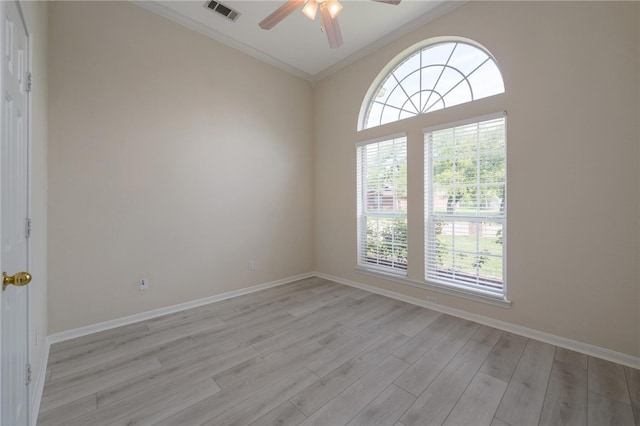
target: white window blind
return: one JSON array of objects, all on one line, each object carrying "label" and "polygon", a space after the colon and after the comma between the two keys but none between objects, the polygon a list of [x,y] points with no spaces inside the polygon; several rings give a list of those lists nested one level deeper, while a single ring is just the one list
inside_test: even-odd
[{"label": "white window blind", "polygon": [[366,143],[357,147],[357,203],[358,225],[358,265],[365,268],[380,269],[394,273],[406,274],[407,265],[407,149],[406,136],[399,136],[380,141]]},{"label": "white window blind", "polygon": [[425,279],[429,281],[487,295],[503,297],[505,284],[506,180],[506,138],[504,114],[477,120],[470,123],[425,131]]}]

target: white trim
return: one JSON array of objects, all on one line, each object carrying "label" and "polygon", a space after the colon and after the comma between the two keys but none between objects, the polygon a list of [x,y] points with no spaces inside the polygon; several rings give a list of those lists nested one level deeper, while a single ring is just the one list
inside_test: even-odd
[{"label": "white trim", "polygon": [[[487,121],[494,120],[507,117],[507,111],[501,111],[499,112],[493,113],[452,122],[433,126],[423,129],[423,134],[445,129],[462,126]],[[505,126],[505,135],[506,133],[506,124]]]},{"label": "white trim", "polygon": [[509,309],[511,305],[511,301],[493,296],[477,293],[460,288],[456,288],[454,284],[446,285],[424,281],[417,281],[394,274],[370,269],[360,266],[355,268],[356,272],[415,287],[440,293],[458,297],[499,307]]},{"label": "white trim", "polygon": [[381,136],[376,138],[363,140],[356,143],[356,148],[368,145],[370,144],[382,142],[395,139],[403,138],[407,138],[407,132],[397,132],[399,133],[392,134],[385,136]]},{"label": "white trim", "polygon": [[47,339],[49,344],[52,344],[114,328],[146,320],[192,308],[263,290],[315,276],[311,273],[306,273],[245,288],[224,293],[182,303],[152,310],[99,323],[60,332],[49,335]]},{"label": "white trim", "polygon": [[444,313],[468,320],[533,339],[613,362],[638,369],[640,368],[640,358],[601,347],[581,342],[533,329],[449,307],[432,303],[396,292],[319,272],[314,272],[315,276],[398,300]]},{"label": "white trim", "polygon": [[38,376],[34,382],[32,381],[33,388],[30,407],[31,411],[30,424],[36,425],[42,400],[42,396],[47,374],[47,366],[50,347],[50,342],[47,337],[44,341],[44,348],[42,352],[42,356]]}]

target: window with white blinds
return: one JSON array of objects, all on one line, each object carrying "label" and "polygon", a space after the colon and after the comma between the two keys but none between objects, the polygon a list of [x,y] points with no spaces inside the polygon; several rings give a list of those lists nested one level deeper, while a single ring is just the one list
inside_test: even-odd
[{"label": "window with white blinds", "polygon": [[357,203],[358,225],[358,266],[368,269],[375,269],[406,275],[407,265],[407,138],[403,135],[379,141],[365,143],[357,147]]},{"label": "window with white blinds", "polygon": [[425,280],[486,295],[504,297],[505,282],[506,182],[506,126],[504,113],[465,123],[425,130]]}]

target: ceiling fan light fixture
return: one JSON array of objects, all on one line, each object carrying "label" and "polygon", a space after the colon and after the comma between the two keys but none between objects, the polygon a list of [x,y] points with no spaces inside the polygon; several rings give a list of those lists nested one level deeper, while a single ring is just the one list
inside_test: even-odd
[{"label": "ceiling fan light fixture", "polygon": [[340,1],[336,0],[328,0],[323,3],[323,6],[327,5],[326,6],[332,19],[335,19],[342,10],[343,9],[343,5],[338,2]]},{"label": "ceiling fan light fixture", "polygon": [[316,15],[317,11],[318,2],[315,0],[308,0],[307,2],[302,9],[302,13],[307,17],[312,20],[314,20]]}]

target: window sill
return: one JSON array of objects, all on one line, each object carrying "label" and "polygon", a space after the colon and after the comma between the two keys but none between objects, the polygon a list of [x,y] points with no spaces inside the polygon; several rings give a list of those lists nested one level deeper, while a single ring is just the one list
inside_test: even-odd
[{"label": "window sill", "polygon": [[510,308],[512,302],[505,298],[495,297],[476,293],[425,281],[416,281],[408,279],[404,276],[366,268],[358,265],[354,270],[359,273],[411,286],[425,290],[428,290],[473,301],[508,309]]}]

